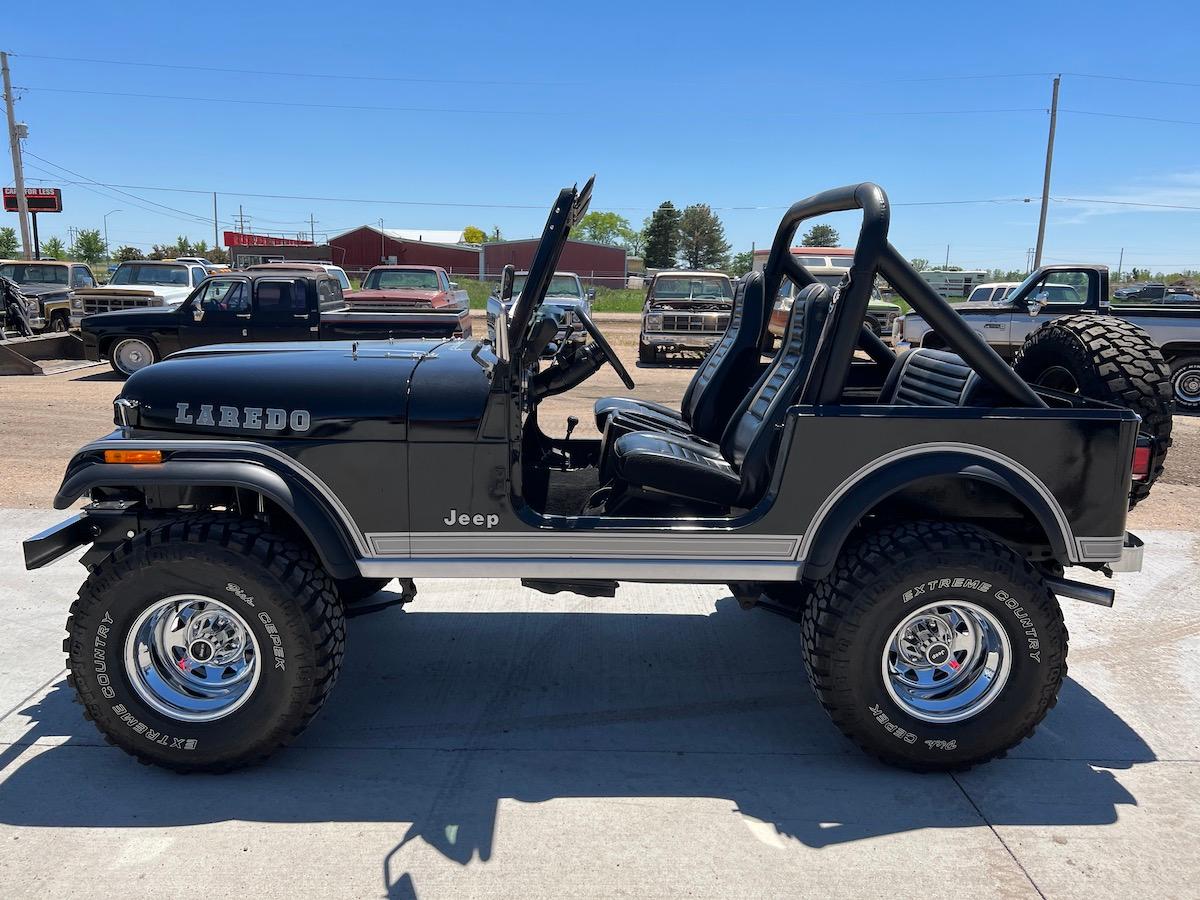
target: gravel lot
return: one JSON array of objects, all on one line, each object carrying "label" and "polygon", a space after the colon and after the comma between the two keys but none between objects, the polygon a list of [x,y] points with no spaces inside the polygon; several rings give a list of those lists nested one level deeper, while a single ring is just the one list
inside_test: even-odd
[{"label": "gravel lot", "polygon": [[[0,377],[0,490],[0,507],[48,508],[69,458],[79,446],[113,429],[111,402],[123,383],[106,364],[50,377]],[[637,365],[638,314],[599,314],[599,323],[638,384],[635,392],[628,392],[608,365],[577,389],[547,401],[541,408],[542,427],[550,434],[565,434],[567,416],[575,414],[580,420],[576,436],[596,435],[591,413],[592,401],[603,396],[632,394],[655,401],[677,404],[694,372],[694,362],[680,361],[648,368]],[[1200,417],[1176,416],[1175,441],[1165,474],[1150,499],[1131,513],[1130,528],[1195,528],[1196,509],[1200,507]]]}]

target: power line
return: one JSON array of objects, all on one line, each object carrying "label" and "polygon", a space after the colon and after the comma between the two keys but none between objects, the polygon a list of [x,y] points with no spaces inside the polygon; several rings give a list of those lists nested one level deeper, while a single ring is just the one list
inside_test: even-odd
[{"label": "power line", "polygon": [[1200,206],[1155,203],[1138,201],[1125,201],[1109,199],[1061,197],[1051,197],[1051,201],[1062,202],[1069,202],[1088,203],[1137,207],[1170,209],[1194,211],[1200,211]]},{"label": "power line", "polygon": [[[539,80],[455,79],[340,72],[306,72],[250,69],[153,62],[37,54],[11,53],[15,57],[61,62],[67,62],[227,74],[304,78],[309,79],[367,81],[422,84],[442,84],[472,86],[489,85],[520,86],[575,86],[595,84],[587,81]],[[847,82],[857,84],[906,83],[1045,77],[1054,74],[1047,72],[1025,72],[1021,73],[985,73],[921,76],[897,79],[858,79]],[[695,82],[669,82],[659,84],[694,84]]]},{"label": "power line", "polygon": [[1200,121],[1174,119],[1097,111],[1070,109],[1062,108],[1060,112],[1099,117],[1113,118],[1192,126],[1200,126]]},{"label": "power line", "polygon": [[1063,72],[1066,76],[1093,79],[1135,83],[1185,87],[1200,87],[1200,83],[1173,81],[1141,78],[1124,76],[1089,73],[1069,72]]},{"label": "power line", "polygon": [[[301,101],[266,100],[240,98],[169,95],[138,92],[124,92],[32,86],[25,86],[20,89],[27,91],[140,99],[166,100],[176,102],[231,104],[288,108],[302,108],[356,112],[399,112],[433,114],[523,116],[557,118],[566,117],[575,118],[575,113],[569,109],[543,110],[519,110],[443,107],[420,107],[348,104],[329,104]],[[827,116],[880,116],[913,117],[1043,112],[1043,107],[1008,107],[1002,108],[910,110],[843,110],[826,112]],[[776,115],[792,118],[804,117],[808,114],[783,112]]]}]

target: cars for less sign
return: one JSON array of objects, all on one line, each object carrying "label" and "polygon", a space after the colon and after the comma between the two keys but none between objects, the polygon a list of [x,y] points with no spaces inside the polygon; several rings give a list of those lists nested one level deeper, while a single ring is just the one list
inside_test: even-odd
[{"label": "cars for less sign", "polygon": [[[43,188],[25,187],[25,196],[29,211],[37,213],[62,211],[62,196],[61,189],[55,188]],[[18,212],[17,195],[15,187],[4,187],[3,192],[3,202],[4,210],[10,212]]]}]

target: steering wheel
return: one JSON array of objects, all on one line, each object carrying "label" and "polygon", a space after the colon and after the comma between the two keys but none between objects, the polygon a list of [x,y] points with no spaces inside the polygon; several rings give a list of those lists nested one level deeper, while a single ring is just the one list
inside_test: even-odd
[{"label": "steering wheel", "polygon": [[586,331],[595,342],[603,355],[621,379],[627,389],[635,389],[635,383],[607,340],[585,310],[581,307],[576,307],[572,309],[573,314],[579,317]]}]

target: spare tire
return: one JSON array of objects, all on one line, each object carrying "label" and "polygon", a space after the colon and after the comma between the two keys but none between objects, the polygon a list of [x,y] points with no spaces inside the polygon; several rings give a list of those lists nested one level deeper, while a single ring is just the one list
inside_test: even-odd
[{"label": "spare tire", "polygon": [[1171,439],[1174,404],[1170,371],[1160,351],[1143,329],[1119,317],[1081,314],[1065,316],[1043,323],[1026,340],[1019,351],[1014,365],[1018,374],[1029,383],[1084,396],[1131,409],[1142,418],[1140,431],[1150,439],[1151,449],[1149,476],[1145,481],[1133,483],[1130,495],[1130,508],[1148,495],[1152,485],[1162,473]]}]

